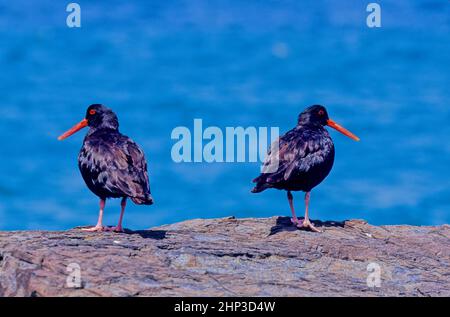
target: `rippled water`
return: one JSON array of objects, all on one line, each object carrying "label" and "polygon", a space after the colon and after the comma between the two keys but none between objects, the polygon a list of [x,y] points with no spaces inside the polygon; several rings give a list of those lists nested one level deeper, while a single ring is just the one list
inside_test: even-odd
[{"label": "rippled water", "polygon": [[[331,116],[361,137],[359,144],[332,131],[337,151],[335,165],[329,177],[312,192],[311,215],[313,219],[336,220],[363,218],[375,224],[440,224],[450,222],[450,124],[450,5],[448,1],[382,1],[382,28],[370,29],[365,26],[367,2],[301,1],[80,1],[82,12],[82,29],[70,29],[65,26],[65,1],[39,0],[32,5],[25,0],[0,3],[0,129],[2,144],[0,150],[0,229],[62,229],[96,222],[98,200],[85,186],[77,168],[77,156],[84,132],[62,142],[55,141],[57,136],[82,118],[89,103],[104,103],[117,111],[123,131],[144,147],[149,163],[152,189],[156,204],[149,207],[130,204],[125,217],[125,227],[141,228],[193,218],[226,216],[251,217],[290,214],[285,193],[274,190],[250,195],[251,179],[259,173],[258,163],[232,164],[176,164],[171,159],[171,129],[181,125],[192,127],[194,118],[202,118],[205,126],[279,126],[283,132],[295,125],[297,115],[308,105],[318,103],[326,105]],[[119,201],[114,200],[107,203],[106,222],[113,225],[118,217]],[[299,214],[303,213],[302,193],[295,194]]]}]

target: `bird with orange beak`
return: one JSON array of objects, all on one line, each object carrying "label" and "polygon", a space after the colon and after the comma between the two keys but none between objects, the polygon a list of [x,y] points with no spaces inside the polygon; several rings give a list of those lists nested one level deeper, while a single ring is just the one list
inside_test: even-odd
[{"label": "bird with orange beak", "polygon": [[[78,157],[78,165],[82,176],[87,186],[100,200],[100,208],[98,220],[96,225],[82,230],[89,231],[98,231],[111,230],[119,232],[123,231],[122,221],[128,197],[136,204],[152,205],[153,201],[150,191],[146,160],[143,151],[133,140],[119,132],[119,123],[116,114],[110,109],[100,104],[93,104],[87,109],[85,118],[57,139],[63,140],[85,127],[89,128]],[[121,198],[121,211],[117,227],[111,228],[102,226],[106,198]]]},{"label": "bird with orange beak", "polygon": [[[287,196],[292,215],[291,221],[299,228],[307,228],[316,232],[320,231],[310,222],[308,210],[311,190],[325,179],[331,170],[334,162],[335,151],[333,142],[325,126],[333,128],[355,141],[360,141],[358,137],[329,118],[327,111],[322,105],[313,105],[304,110],[298,117],[297,126],[279,138],[277,149],[269,151],[263,166],[263,173],[252,181],[257,184],[251,192],[256,193],[261,192],[269,188],[273,188],[287,191]],[[293,202],[292,191],[305,191],[305,217],[301,220],[297,218]],[[275,161],[277,168],[272,171]]]}]

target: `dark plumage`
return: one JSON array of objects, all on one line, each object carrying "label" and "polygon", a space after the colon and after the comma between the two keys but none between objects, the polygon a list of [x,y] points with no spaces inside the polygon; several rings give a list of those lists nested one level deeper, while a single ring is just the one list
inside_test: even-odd
[{"label": "dark plumage", "polygon": [[[293,207],[291,191],[302,191],[306,192],[305,200],[308,208],[309,196],[309,192],[316,186],[322,182],[332,169],[335,154],[334,145],[328,132],[323,126],[328,125],[356,140],[360,140],[358,138],[337,124],[329,118],[326,110],[323,106],[315,105],[306,109],[299,115],[297,126],[279,138],[278,150],[273,151],[269,151],[266,159],[263,165],[263,173],[252,181],[256,183],[256,185],[251,192],[257,193],[269,188],[274,188],[288,191],[288,198],[293,216],[293,221],[295,224],[310,228],[317,231],[309,221],[306,208],[305,219],[303,222],[298,220]],[[269,167],[274,165],[272,164],[278,160],[278,168],[268,171]]]},{"label": "dark plumage", "polygon": [[[85,138],[79,154],[78,161],[79,168],[84,179],[89,189],[101,199],[111,198],[130,197],[132,201],[138,204],[152,204],[152,199],[150,193],[147,169],[147,164],[143,152],[137,144],[130,138],[121,134],[118,130],[119,125],[116,115],[109,109],[101,105],[93,105],[88,108],[86,118],[91,122],[90,129]],[[89,111],[93,109],[96,111],[96,115],[90,115]]]},{"label": "dark plumage", "polygon": [[94,229],[99,231],[104,229],[101,223],[104,203],[107,198],[122,198],[122,211],[117,230],[122,231],[122,218],[128,196],[136,204],[152,205],[153,201],[150,191],[146,160],[143,152],[133,140],[119,132],[119,125],[117,117],[113,111],[101,104],[94,104],[88,107],[85,119],[59,138],[64,139],[84,127],[89,125],[89,130],[85,138],[78,157],[78,163],[83,179],[90,190],[101,199],[99,221]]}]

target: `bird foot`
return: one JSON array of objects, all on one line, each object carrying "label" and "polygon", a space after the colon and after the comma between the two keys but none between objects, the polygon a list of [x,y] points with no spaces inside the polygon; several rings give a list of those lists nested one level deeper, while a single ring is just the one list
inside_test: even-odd
[{"label": "bird foot", "polygon": [[96,226],[85,228],[81,228],[81,231],[88,232],[116,232],[121,233],[119,232],[124,232],[124,230],[122,226],[111,227],[107,226],[96,225]]},{"label": "bird foot", "polygon": [[81,228],[81,231],[90,232],[101,232],[106,231],[106,228],[100,225],[96,225],[96,226],[85,228]]},{"label": "bird foot", "polygon": [[124,230],[122,226],[118,226],[114,227],[108,227],[107,226],[106,231],[110,231],[118,233],[120,233],[124,232]]},{"label": "bird foot", "polygon": [[295,225],[298,226],[296,225],[300,225],[302,224],[302,220],[301,220],[297,218],[291,218],[291,222]]},{"label": "bird foot", "polygon": [[321,233],[322,231],[318,229],[311,223],[309,219],[304,219],[302,220],[298,220],[298,222],[294,224],[298,227],[297,228],[303,229],[301,228],[304,228],[309,229],[314,232],[318,232]]}]

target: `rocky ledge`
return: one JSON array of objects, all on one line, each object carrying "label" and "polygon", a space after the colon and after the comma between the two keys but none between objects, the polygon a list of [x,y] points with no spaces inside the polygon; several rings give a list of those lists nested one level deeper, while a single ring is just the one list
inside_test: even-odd
[{"label": "rocky ledge", "polygon": [[231,217],[222,219],[193,220],[140,231],[93,233],[86,233],[76,229],[61,232],[31,231],[0,232],[0,296],[450,296],[450,226],[419,227],[411,226],[373,226],[359,220],[340,222],[314,222],[324,233],[315,233],[294,228],[287,217],[239,219]]}]

